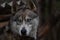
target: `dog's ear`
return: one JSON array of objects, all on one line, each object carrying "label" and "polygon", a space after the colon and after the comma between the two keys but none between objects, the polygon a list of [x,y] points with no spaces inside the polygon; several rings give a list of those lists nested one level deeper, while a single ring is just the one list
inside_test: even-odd
[{"label": "dog's ear", "polygon": [[[32,11],[36,11],[37,7],[36,2],[37,4],[36,0],[23,0],[20,2],[24,3],[25,7],[31,9]],[[21,4],[20,3],[20,5],[21,5]]]},{"label": "dog's ear", "polygon": [[12,8],[14,12],[18,11],[16,10],[17,4],[16,0],[13,0],[13,4]]},{"label": "dog's ear", "polygon": [[36,11],[37,9],[37,7],[34,1],[32,0],[28,0],[27,2],[28,6],[32,11]]},{"label": "dog's ear", "polygon": [[15,0],[13,0],[12,6],[12,10],[13,12],[11,13],[16,13],[17,12],[19,7],[21,6],[19,6],[20,4],[20,0],[19,1]]}]

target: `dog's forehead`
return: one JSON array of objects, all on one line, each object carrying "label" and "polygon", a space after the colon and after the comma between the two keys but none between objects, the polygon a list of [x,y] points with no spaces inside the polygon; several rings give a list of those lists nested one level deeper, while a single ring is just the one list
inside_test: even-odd
[{"label": "dog's forehead", "polygon": [[34,18],[38,16],[37,13],[34,12],[30,10],[26,10],[27,16],[31,18]]},{"label": "dog's forehead", "polygon": [[32,18],[37,16],[37,14],[32,11],[28,9],[24,10],[21,10],[16,13],[16,15],[20,17],[21,18],[22,16],[23,19],[27,17],[27,18],[30,17]]}]

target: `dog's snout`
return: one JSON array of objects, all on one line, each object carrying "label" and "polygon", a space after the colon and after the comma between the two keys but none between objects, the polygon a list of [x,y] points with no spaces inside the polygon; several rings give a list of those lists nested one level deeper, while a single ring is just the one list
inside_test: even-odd
[{"label": "dog's snout", "polygon": [[27,32],[25,28],[24,27],[21,31],[22,36],[23,35],[26,35],[26,31]]}]

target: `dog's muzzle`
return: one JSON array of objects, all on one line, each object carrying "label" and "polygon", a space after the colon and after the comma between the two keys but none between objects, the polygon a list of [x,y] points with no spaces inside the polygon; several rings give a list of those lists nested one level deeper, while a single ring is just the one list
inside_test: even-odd
[{"label": "dog's muzzle", "polygon": [[22,28],[21,33],[22,35],[26,35],[26,31],[27,32],[25,28]]}]

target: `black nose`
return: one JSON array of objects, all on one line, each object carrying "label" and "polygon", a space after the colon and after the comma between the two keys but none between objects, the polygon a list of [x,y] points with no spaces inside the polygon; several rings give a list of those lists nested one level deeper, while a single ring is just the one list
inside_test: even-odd
[{"label": "black nose", "polygon": [[26,29],[24,27],[21,31],[21,33],[22,35],[26,35]]}]

